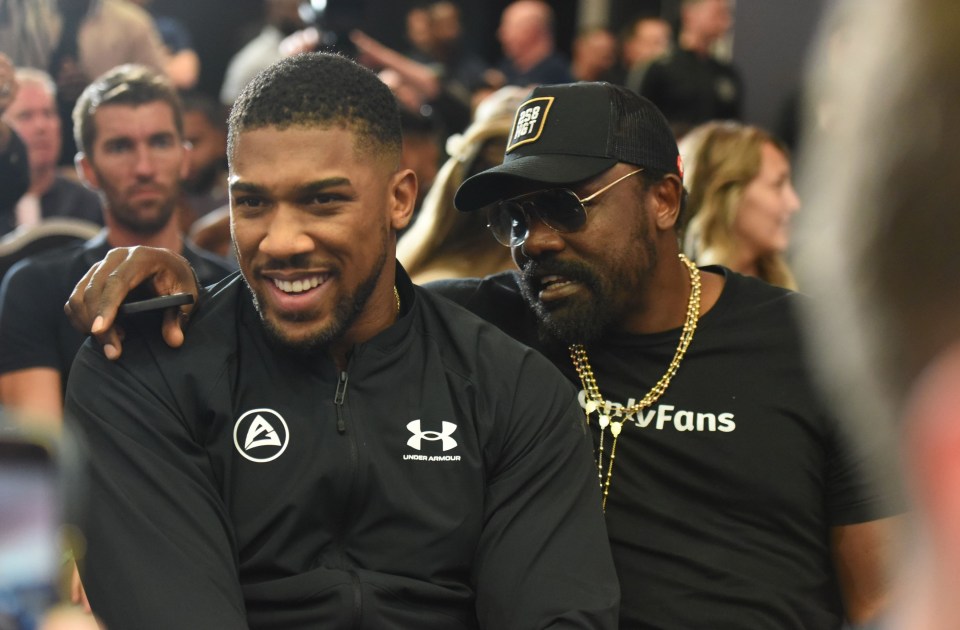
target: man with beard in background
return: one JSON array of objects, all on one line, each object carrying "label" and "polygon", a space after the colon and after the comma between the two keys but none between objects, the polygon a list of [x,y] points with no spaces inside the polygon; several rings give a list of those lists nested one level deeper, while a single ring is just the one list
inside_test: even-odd
[{"label": "man with beard in background", "polygon": [[229,199],[226,178],[227,166],[226,161],[227,109],[210,96],[197,92],[181,93],[184,128],[184,136],[190,147],[189,164],[185,177],[181,181],[183,195],[180,222],[185,232],[198,219],[228,204]]},{"label": "man with beard in background", "polygon": [[195,267],[202,282],[214,282],[232,271],[227,262],[195,248],[182,237],[175,215],[180,179],[185,173],[187,158],[179,99],[165,78],[144,66],[124,65],[102,74],[83,92],[74,111],[74,127],[78,148],[76,167],[85,184],[99,192],[104,206],[103,218],[105,227],[96,237],[82,244],[22,261],[9,270],[0,288],[0,400],[8,408],[56,420],[61,416],[62,401],[71,364],[85,337],[74,330],[64,315],[62,305],[87,268],[112,247],[146,245],[168,248],[183,255]]}]

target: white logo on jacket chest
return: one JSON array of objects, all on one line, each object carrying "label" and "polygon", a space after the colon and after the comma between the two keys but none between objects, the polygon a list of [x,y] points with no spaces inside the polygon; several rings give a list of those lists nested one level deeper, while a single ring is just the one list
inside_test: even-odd
[{"label": "white logo on jacket chest", "polygon": [[[443,453],[458,447],[458,442],[452,436],[458,427],[455,423],[444,421],[440,423],[441,431],[429,430],[424,430],[420,418],[407,423],[406,428],[413,434],[407,441],[407,446],[421,452],[425,447],[424,442],[439,442],[439,446]],[[461,455],[413,454],[403,454],[403,460],[436,462],[443,461],[461,461]],[[428,452],[437,453],[437,446],[432,447],[426,447]]]},{"label": "white logo on jacket chest", "polygon": [[287,424],[279,413],[271,409],[262,408],[248,411],[242,414],[235,424],[233,435],[235,447],[244,458],[254,462],[262,463],[271,461],[279,457],[285,450],[289,442],[289,432]]},{"label": "white logo on jacket chest", "polygon": [[457,425],[453,423],[445,421],[442,422],[442,431],[425,431],[421,430],[421,420],[414,420],[407,424],[407,429],[414,435],[407,440],[407,445],[419,451],[421,447],[422,440],[435,441],[442,441],[442,451],[447,451],[457,446],[457,441],[450,436],[457,430]]}]

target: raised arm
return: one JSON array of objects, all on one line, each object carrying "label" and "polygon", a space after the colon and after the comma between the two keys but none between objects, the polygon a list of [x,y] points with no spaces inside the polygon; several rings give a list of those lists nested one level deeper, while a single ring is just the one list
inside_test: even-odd
[{"label": "raised arm", "polygon": [[[185,292],[193,295],[195,304],[199,294],[199,283],[189,263],[181,256],[167,249],[139,246],[130,248],[117,248],[110,250],[105,258],[93,266],[77,284],[64,309],[73,326],[82,332],[91,333],[102,347],[108,359],[118,359],[122,351],[122,330],[117,324],[117,310],[131,291],[142,284],[153,295],[166,295]],[[162,329],[163,338],[170,347],[179,347],[184,341],[183,327],[195,305],[167,309],[164,315]]]}]

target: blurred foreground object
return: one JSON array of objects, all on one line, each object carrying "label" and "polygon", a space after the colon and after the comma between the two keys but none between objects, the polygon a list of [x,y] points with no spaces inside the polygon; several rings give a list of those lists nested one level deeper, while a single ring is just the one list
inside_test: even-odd
[{"label": "blurred foreground object", "polygon": [[[953,288],[960,269],[958,194],[960,123],[956,105],[960,100],[960,13],[950,0],[887,0],[880,2],[850,2],[838,5],[821,38],[807,113],[816,113],[817,130],[806,138],[801,181],[810,212],[804,219],[806,245],[799,266],[802,284],[818,297],[810,326],[826,386],[850,420],[857,439],[865,448],[887,447],[887,458],[877,462],[876,471],[885,483],[895,487],[904,478],[916,514],[898,571],[902,588],[896,610],[884,627],[935,630],[960,627],[960,444],[960,370],[958,366],[960,295]],[[843,45],[844,64],[827,64],[830,48]]]}]

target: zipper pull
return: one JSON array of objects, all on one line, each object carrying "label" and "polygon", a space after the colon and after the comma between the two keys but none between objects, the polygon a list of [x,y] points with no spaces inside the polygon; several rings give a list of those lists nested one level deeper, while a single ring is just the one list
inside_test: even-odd
[{"label": "zipper pull", "polygon": [[342,410],[345,397],[348,380],[348,375],[346,371],[342,371],[339,375],[334,401],[337,412],[337,431],[342,434],[347,430],[344,422]]}]

